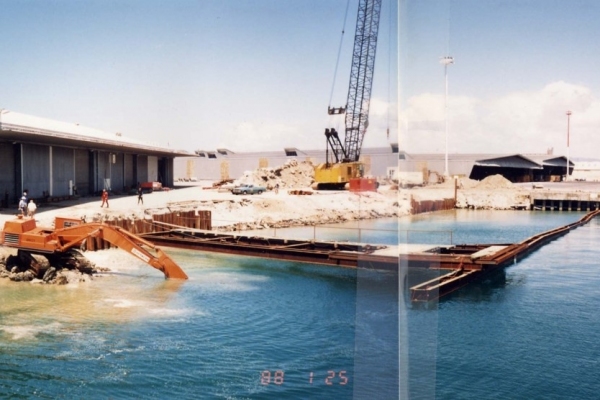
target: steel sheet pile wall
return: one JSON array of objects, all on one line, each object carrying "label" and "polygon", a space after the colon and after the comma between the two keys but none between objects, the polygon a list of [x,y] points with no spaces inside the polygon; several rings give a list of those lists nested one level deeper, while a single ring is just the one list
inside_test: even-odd
[{"label": "steel sheet pile wall", "polygon": [[[197,229],[208,230],[212,230],[211,221],[211,211],[198,211],[196,216],[196,211],[192,210],[193,211],[182,211],[163,214],[156,214],[152,216],[154,222],[161,222],[166,224]],[[166,231],[173,228],[159,224],[155,224],[156,226],[154,232]]]},{"label": "steel sheet pile wall", "polygon": [[[182,228],[189,228],[205,230],[212,230],[212,220],[211,211],[192,210],[190,211],[177,211],[169,213],[159,214],[152,215],[152,220],[142,219],[134,220],[125,218],[107,221],[106,224],[122,228],[134,234],[140,234],[167,231],[177,227],[165,225],[175,225]],[[102,239],[90,237],[86,240],[85,249],[92,251],[115,247]]]},{"label": "steel sheet pile wall", "polygon": [[411,198],[411,202],[412,214],[416,214],[435,211],[455,209],[455,199],[429,200],[417,201]]}]

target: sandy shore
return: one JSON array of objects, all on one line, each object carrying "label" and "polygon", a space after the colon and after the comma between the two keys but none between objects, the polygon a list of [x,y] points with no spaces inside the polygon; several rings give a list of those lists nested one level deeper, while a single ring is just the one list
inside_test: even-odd
[{"label": "sandy shore", "polygon": [[[84,198],[40,206],[35,218],[40,226],[52,226],[55,216],[84,218],[88,221],[100,221],[121,218],[138,219],[149,218],[153,215],[174,211],[211,210],[213,230],[241,230],[343,222],[353,220],[403,216],[412,214],[411,201],[454,199],[455,193],[454,182],[447,183],[417,188],[397,190],[387,186],[380,187],[377,192],[354,193],[346,191],[312,191],[313,195],[293,195],[286,188],[278,193],[270,191],[257,195],[234,196],[230,191],[205,188],[201,185],[145,194],[143,198],[144,204],[138,204],[137,195],[113,197],[109,199],[110,208],[101,208],[101,198]],[[585,191],[600,193],[600,184],[566,183],[546,184],[543,189],[533,189],[531,184],[513,184],[498,175],[477,182],[462,178],[456,191],[456,207],[472,209],[529,209],[531,193],[537,190],[581,192]],[[16,209],[0,209],[0,223],[15,217]]]}]

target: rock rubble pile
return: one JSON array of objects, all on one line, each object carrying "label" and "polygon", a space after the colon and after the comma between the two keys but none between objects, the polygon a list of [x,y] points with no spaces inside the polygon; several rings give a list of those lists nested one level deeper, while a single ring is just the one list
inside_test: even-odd
[{"label": "rock rubble pile", "polygon": [[17,256],[13,255],[6,256],[2,255],[0,258],[0,278],[6,278],[16,282],[28,282],[44,284],[56,284],[60,285],[79,282],[86,282],[92,279],[93,274],[106,269],[98,268],[86,258],[85,265],[81,265],[68,267],[60,266],[51,266],[46,258],[33,256],[38,263],[37,271],[33,268],[24,266]]},{"label": "rock rubble pile", "polygon": [[298,162],[297,160],[289,160],[282,166],[274,168],[259,168],[253,171],[248,171],[237,181],[241,184],[252,184],[266,187],[268,190],[272,190],[278,184],[280,189],[289,188],[309,188],[314,181],[314,165],[309,161]]}]

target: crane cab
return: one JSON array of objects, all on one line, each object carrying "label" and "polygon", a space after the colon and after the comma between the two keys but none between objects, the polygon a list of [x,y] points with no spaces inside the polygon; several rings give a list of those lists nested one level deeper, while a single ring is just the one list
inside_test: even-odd
[{"label": "crane cab", "polygon": [[364,167],[362,163],[358,162],[346,162],[344,163],[323,163],[316,166],[315,171],[315,188],[319,190],[340,190],[349,189],[349,184],[352,179],[361,178],[363,173]]}]

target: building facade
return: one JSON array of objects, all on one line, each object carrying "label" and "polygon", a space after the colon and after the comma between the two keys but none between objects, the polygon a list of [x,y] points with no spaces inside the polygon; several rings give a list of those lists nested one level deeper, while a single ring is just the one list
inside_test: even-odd
[{"label": "building facade", "polygon": [[173,171],[173,160],[175,156],[188,155],[183,151],[173,151],[126,138],[117,133],[112,134],[73,124],[45,119],[17,113],[7,110],[0,110],[0,197],[3,202],[16,203],[24,190],[28,191],[30,198],[59,197],[74,195],[84,196],[96,194],[104,189],[118,193],[126,192],[141,182],[152,181],[159,181],[165,186],[172,186],[174,180]]},{"label": "building facade", "polygon": [[[236,179],[243,176],[244,172],[254,170],[258,168],[275,168],[283,165],[288,161],[293,159],[299,162],[309,161],[316,165],[326,161],[326,150],[303,150],[296,148],[285,148],[281,151],[276,151],[237,153],[227,149],[218,149],[214,151],[197,151],[195,157],[176,157],[174,165],[175,180],[223,180]],[[392,144],[388,147],[374,148],[362,148],[360,160],[365,164],[365,176],[384,178],[389,174],[390,167],[398,168],[398,148],[397,144]]]}]

